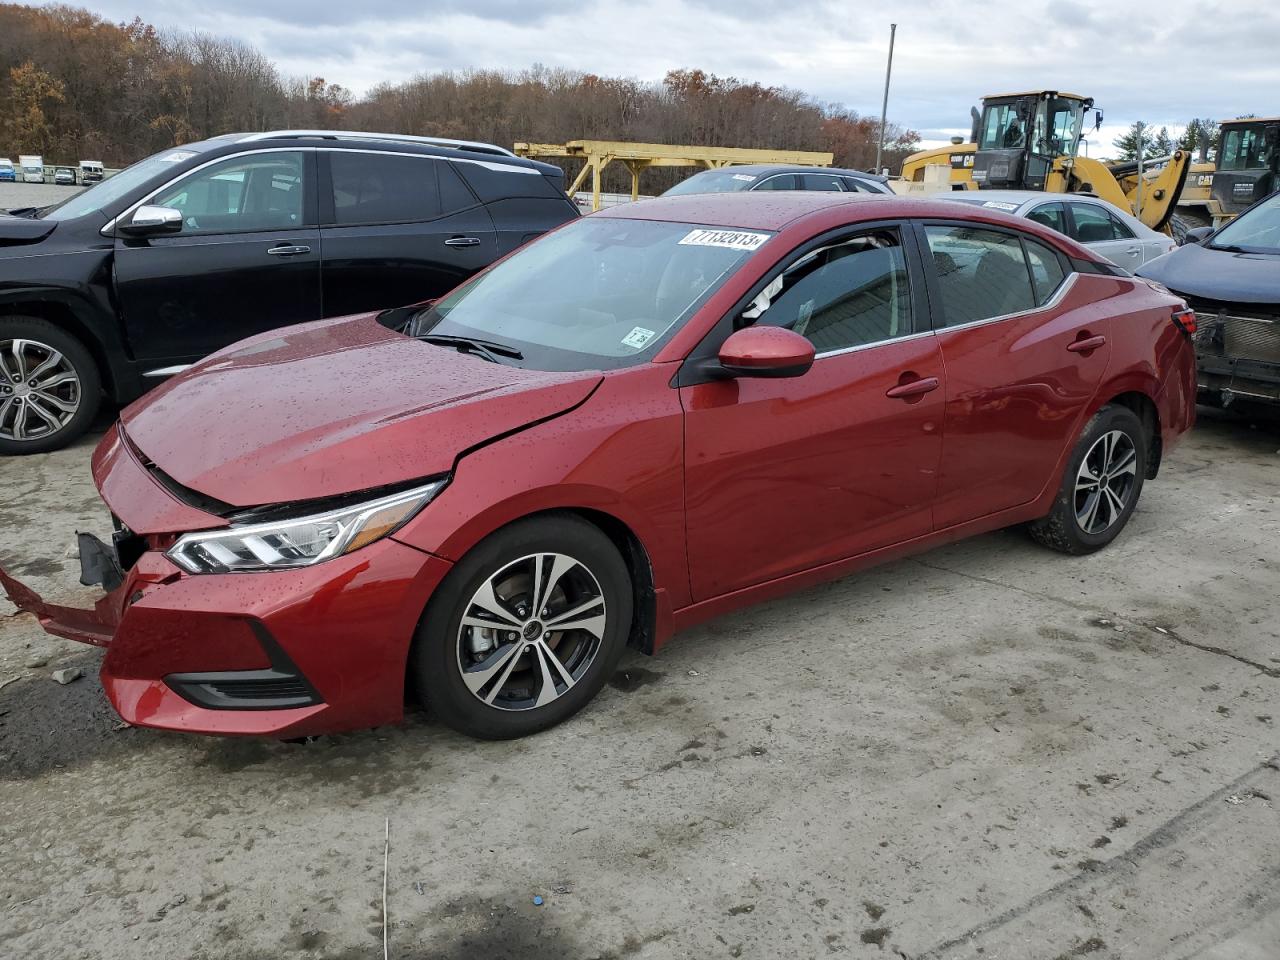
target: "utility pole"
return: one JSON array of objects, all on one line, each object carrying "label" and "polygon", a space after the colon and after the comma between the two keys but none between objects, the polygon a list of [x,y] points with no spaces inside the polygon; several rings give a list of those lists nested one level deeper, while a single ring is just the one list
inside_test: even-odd
[{"label": "utility pole", "polygon": [[879,175],[882,171],[882,157],[887,121],[887,106],[889,93],[896,28],[896,22],[891,27],[891,32],[882,109],[882,113],[876,157],[875,172]]},{"label": "utility pole", "polygon": [[1142,207],[1142,199],[1144,156],[1144,149],[1145,123],[1140,121],[1136,124],[1137,140],[1137,183],[1135,215],[1141,219]]}]

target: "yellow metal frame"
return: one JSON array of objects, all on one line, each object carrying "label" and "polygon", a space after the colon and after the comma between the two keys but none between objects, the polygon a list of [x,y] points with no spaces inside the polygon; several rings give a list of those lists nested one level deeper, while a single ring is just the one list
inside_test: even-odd
[{"label": "yellow metal frame", "polygon": [[795,151],[743,148],[710,147],[617,141],[576,140],[563,144],[554,144],[519,142],[514,144],[514,152],[520,156],[532,158],[570,158],[584,161],[584,165],[566,191],[571,197],[581,189],[588,176],[592,178],[592,211],[600,209],[601,182],[603,170],[613,161],[621,161],[631,173],[632,187],[632,200],[638,200],[640,173],[651,167],[700,167],[714,169],[734,165],[765,163],[826,167],[832,164],[835,156],[829,152]]}]

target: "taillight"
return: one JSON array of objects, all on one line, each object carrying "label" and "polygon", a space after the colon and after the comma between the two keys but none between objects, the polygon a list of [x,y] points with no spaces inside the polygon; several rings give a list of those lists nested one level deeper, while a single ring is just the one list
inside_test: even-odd
[{"label": "taillight", "polygon": [[1194,336],[1197,331],[1197,318],[1194,310],[1184,307],[1173,312],[1171,318],[1173,323],[1181,332],[1189,337]]}]

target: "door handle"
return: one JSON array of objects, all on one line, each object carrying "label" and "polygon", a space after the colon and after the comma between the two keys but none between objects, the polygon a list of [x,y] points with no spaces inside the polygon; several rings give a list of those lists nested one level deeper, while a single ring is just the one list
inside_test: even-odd
[{"label": "door handle", "polygon": [[1105,345],[1107,339],[1102,335],[1095,336],[1084,336],[1074,341],[1067,346],[1068,351],[1080,353],[1086,353]]},{"label": "door handle", "polygon": [[1134,247],[1126,248],[1125,253],[1129,255],[1141,255],[1141,248],[1137,246],[1132,246]]},{"label": "door handle", "polygon": [[885,395],[889,398],[909,398],[919,396],[936,390],[940,384],[937,377],[925,377],[900,384],[887,390]]},{"label": "door handle", "polygon": [[268,255],[279,256],[291,256],[310,253],[311,249],[309,245],[299,245],[281,244],[270,248],[266,251]]},{"label": "door handle", "polygon": [[481,240],[475,237],[460,236],[451,238],[444,241],[444,245],[456,247],[465,247],[476,246],[480,244]]}]

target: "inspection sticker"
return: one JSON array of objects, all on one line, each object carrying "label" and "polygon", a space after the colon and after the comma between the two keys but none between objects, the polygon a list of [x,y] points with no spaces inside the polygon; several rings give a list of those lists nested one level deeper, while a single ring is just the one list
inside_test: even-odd
[{"label": "inspection sticker", "polygon": [[176,151],[160,158],[160,162],[182,162],[196,155],[194,151]]},{"label": "inspection sticker", "polygon": [[750,232],[704,229],[694,229],[679,241],[679,245],[691,245],[721,247],[738,250],[749,251],[757,250],[771,235]]},{"label": "inspection sticker", "polygon": [[733,180],[745,182],[753,182],[757,177],[753,175],[739,174],[734,174],[732,177]]},{"label": "inspection sticker", "polygon": [[621,340],[622,344],[639,349],[644,347],[655,335],[655,331],[642,327],[636,326]]},{"label": "inspection sticker", "polygon": [[997,209],[1005,211],[1014,211],[1018,209],[1019,204],[1012,203],[1004,201],[999,201],[991,200],[983,203],[983,207]]}]

